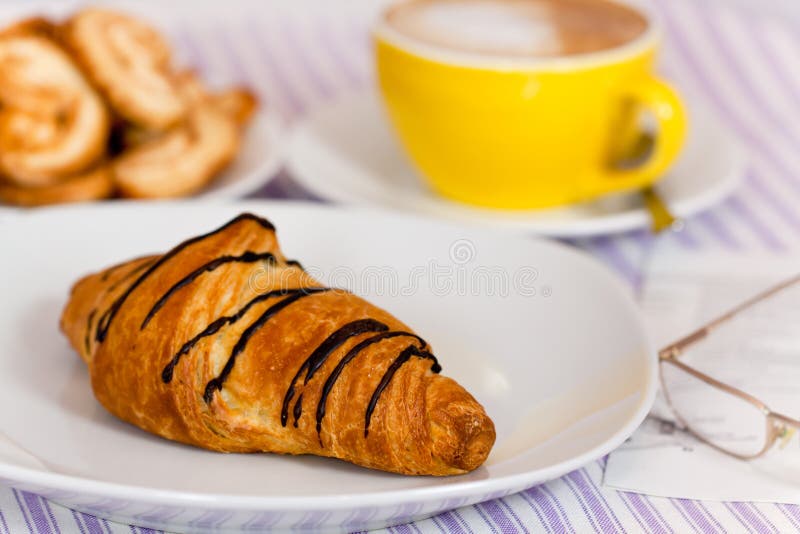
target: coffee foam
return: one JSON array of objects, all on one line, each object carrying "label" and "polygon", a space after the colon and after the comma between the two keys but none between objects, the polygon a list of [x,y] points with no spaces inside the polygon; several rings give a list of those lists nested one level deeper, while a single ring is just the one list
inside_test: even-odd
[{"label": "coffee foam", "polygon": [[418,9],[407,11],[403,17],[399,17],[393,22],[402,30],[405,25],[405,33],[413,32],[413,37],[444,46],[472,51],[486,51],[515,54],[558,53],[561,49],[560,39],[557,31],[549,21],[549,14],[545,6],[538,5],[524,6],[484,1],[464,1],[460,2],[432,2],[420,3]]},{"label": "coffee foam", "polygon": [[394,6],[386,15],[385,19],[389,26],[409,38],[431,45],[457,51],[511,57],[549,57],[583,53],[615,47],[629,42],[646,30],[647,21],[633,10],[606,0],[414,0]]}]

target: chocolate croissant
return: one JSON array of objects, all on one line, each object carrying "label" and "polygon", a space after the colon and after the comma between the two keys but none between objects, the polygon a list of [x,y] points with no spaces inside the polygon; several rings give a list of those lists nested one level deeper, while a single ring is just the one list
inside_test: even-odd
[{"label": "chocolate croissant", "polygon": [[481,405],[458,383],[439,374],[440,366],[428,343],[394,316],[347,291],[325,287],[307,274],[297,262],[283,257],[272,226],[267,220],[245,213],[215,231],[183,242],[165,254],[138,258],[86,277],[76,283],[62,317],[61,327],[88,367],[95,396],[113,415],[163,437],[217,451],[311,454],[342,459],[366,467],[405,474],[450,475],[472,471],[484,462],[495,440],[495,427]]}]

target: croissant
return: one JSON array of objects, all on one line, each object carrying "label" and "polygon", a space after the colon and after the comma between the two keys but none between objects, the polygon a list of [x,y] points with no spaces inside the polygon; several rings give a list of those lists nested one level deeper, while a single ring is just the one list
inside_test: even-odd
[{"label": "croissant", "polygon": [[99,96],[87,82],[73,61],[56,42],[39,34],[24,34],[25,28],[33,29],[34,24],[30,23],[0,35],[0,105],[2,109],[0,121],[0,172],[9,180],[20,186],[37,186],[52,185],[65,177],[82,171],[102,157],[105,151],[110,121],[107,110]]},{"label": "croissant", "polygon": [[78,280],[63,313],[60,326],[89,369],[92,387],[99,402],[117,417],[166,438],[216,451],[309,454],[342,459],[365,467],[406,474],[449,475],[468,472],[483,464],[495,440],[494,425],[481,406],[460,384],[439,374],[440,366],[428,343],[389,313],[348,292],[325,287],[308,275],[296,261],[286,259],[280,251],[272,224],[261,218],[245,213],[213,232],[185,241],[165,254],[141,257]]},{"label": "croissant", "polygon": [[93,81],[109,100],[114,110],[131,123],[151,129],[163,130],[181,120],[187,110],[171,74],[169,45],[159,33],[137,19],[120,13],[96,8],[88,8],[73,15],[63,27],[63,38]]}]

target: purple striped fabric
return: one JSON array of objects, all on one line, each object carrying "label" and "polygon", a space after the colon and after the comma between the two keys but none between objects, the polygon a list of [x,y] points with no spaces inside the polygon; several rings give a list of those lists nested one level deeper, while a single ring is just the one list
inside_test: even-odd
[{"label": "purple striped fabric", "polygon": [[[661,70],[681,88],[715,112],[740,141],[748,159],[748,177],[741,191],[713,210],[688,220],[684,233],[658,238],[687,250],[727,249],[747,254],[781,254],[800,247],[800,159],[800,20],[772,15],[768,9],[742,10],[723,0],[658,0],[653,5],[668,30]],[[216,21],[180,20],[170,28],[180,56],[210,79],[250,84],[267,101],[267,109],[291,121],[320,104],[373,83],[368,34],[370,9],[357,3],[315,3],[312,9],[277,2],[265,4],[246,4]],[[396,533],[516,533],[651,532],[655,533],[800,532],[800,506],[785,504],[723,503],[660,498],[609,490],[602,486],[604,462],[599,460],[556,480],[512,495],[452,510],[426,520],[386,529]],[[151,534],[151,529],[119,524],[67,509],[21,490],[0,489],[0,533]],[[633,285],[639,285],[641,265],[656,241],[645,231],[569,242],[608,263]],[[255,196],[319,200],[300,188],[285,171]],[[265,531],[282,519],[279,513],[256,514],[243,528],[254,531]],[[231,515],[210,512],[193,520],[196,528],[224,528]],[[179,519],[182,514],[165,507],[140,513],[142,522]],[[363,508],[342,519],[342,525],[357,525],[369,520],[376,511]],[[327,518],[310,512],[296,527],[312,529]],[[396,511],[399,519],[419,510],[420,506]],[[114,503],[109,502],[106,509],[113,514]]]}]

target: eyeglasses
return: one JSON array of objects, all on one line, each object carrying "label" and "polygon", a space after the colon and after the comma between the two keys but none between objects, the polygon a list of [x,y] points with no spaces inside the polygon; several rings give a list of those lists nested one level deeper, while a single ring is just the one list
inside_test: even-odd
[{"label": "eyeglasses", "polygon": [[[762,401],[739,388],[708,375],[683,361],[691,354],[702,359],[704,351],[711,353],[737,350],[736,341],[724,343],[726,337],[719,331],[735,327],[739,320],[760,321],[759,327],[765,334],[764,343],[768,343],[770,329],[775,327],[774,315],[790,310],[800,310],[800,274],[749,299],[704,326],[664,348],[659,353],[662,390],[679,423],[700,440],[721,451],[741,459],[751,459],[761,456],[771,449],[779,439],[790,436],[793,431],[800,429],[800,420],[772,410]],[[794,359],[800,366],[800,322],[788,325],[799,332],[797,336],[777,347],[765,347],[764,351]],[[754,370],[765,363],[761,362],[752,362]],[[782,298],[793,296],[797,302],[788,302]]]}]

